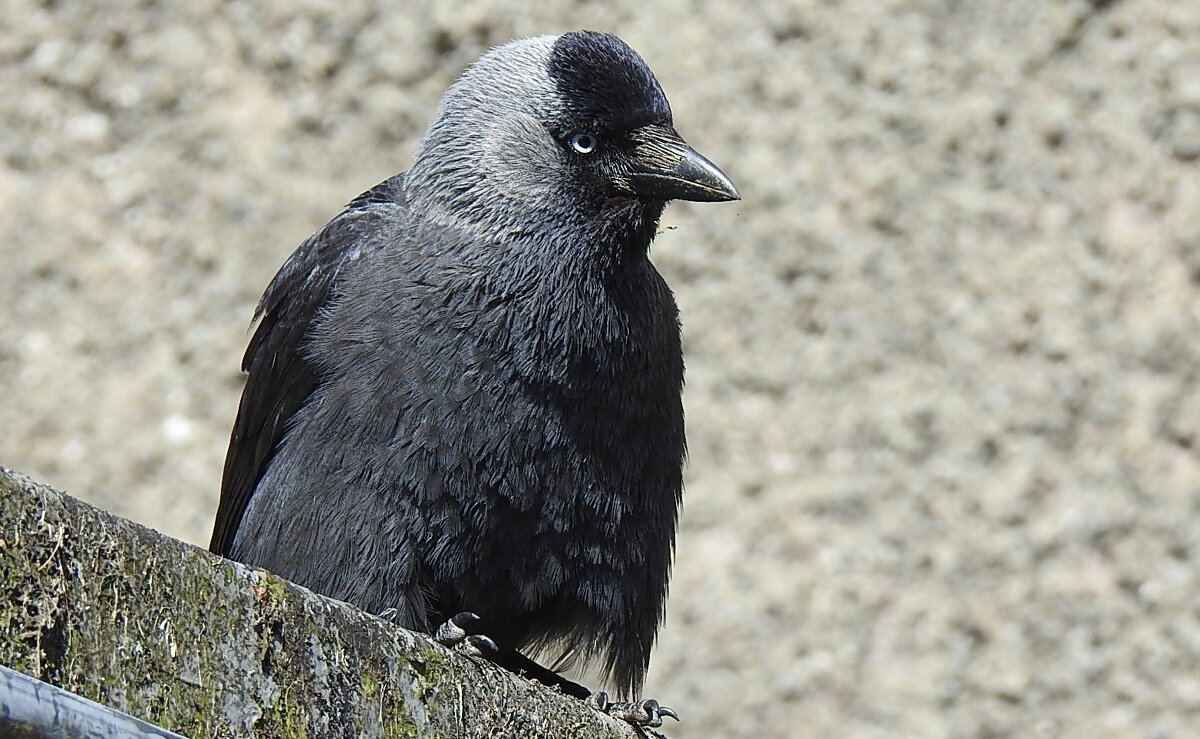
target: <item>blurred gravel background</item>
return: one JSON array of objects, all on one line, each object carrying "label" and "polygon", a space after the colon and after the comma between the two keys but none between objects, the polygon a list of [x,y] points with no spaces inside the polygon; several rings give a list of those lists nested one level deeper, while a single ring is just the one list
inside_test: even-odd
[{"label": "blurred gravel background", "polygon": [[644,55],[671,98],[680,131],[736,180],[745,200],[729,206],[671,206],[653,256],[678,293],[685,321],[691,466],[672,599],[647,690],[685,715],[672,737],[1192,737],[1200,730],[1200,40],[1200,2],[1185,0],[856,1],[595,3],[152,2],[4,2],[0,47],[0,462],[184,540],[206,544],[240,383],[239,361],[255,299],[297,244],[359,192],[405,167],[442,90],[482,49],[513,37],[582,28],[616,31]]}]

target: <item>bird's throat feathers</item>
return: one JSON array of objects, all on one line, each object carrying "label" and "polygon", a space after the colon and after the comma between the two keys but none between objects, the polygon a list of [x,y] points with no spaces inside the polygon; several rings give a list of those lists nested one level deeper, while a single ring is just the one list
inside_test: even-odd
[{"label": "bird's throat feathers", "polygon": [[670,111],[656,81],[637,54],[614,38],[595,34],[529,38],[492,50],[469,68],[447,92],[404,180],[411,218],[428,232],[419,241],[436,246],[438,263],[453,262],[486,303],[513,306],[512,317],[530,322],[506,332],[520,351],[530,351],[529,364],[567,377],[584,358],[614,372],[627,363],[652,365],[645,353],[678,343],[677,314],[672,296],[647,258],[666,200],[617,194],[604,182],[609,170],[591,165],[605,161],[572,151],[564,131],[614,128],[670,119]]}]

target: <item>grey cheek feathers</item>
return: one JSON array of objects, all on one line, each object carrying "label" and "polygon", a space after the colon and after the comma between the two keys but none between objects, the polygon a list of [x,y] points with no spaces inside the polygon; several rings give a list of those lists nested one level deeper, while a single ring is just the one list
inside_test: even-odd
[{"label": "grey cheek feathers", "polygon": [[517,208],[522,200],[544,209],[546,198],[555,195],[554,183],[563,181],[564,175],[559,172],[564,166],[563,152],[542,123],[532,116],[521,114],[498,121],[481,147],[479,166],[497,195],[510,201]]},{"label": "grey cheek feathers", "polygon": [[522,203],[532,209],[546,207],[543,198],[554,193],[547,183],[556,179],[548,169],[562,166],[559,150],[540,121],[556,117],[561,110],[557,90],[546,66],[557,37],[542,36],[519,40],[491,50],[466,70],[444,95],[435,118],[417,148],[414,164],[407,177],[409,188],[422,191],[434,217],[488,236],[505,229],[506,221],[521,215]]},{"label": "grey cheek feathers", "polygon": [[464,72],[443,96],[437,115],[417,147],[413,172],[420,177],[439,159],[434,153],[470,154],[481,136],[509,118],[526,116],[536,120],[546,120],[557,116],[561,109],[557,90],[549,75],[547,64],[556,37],[542,36],[513,42],[488,52]]}]

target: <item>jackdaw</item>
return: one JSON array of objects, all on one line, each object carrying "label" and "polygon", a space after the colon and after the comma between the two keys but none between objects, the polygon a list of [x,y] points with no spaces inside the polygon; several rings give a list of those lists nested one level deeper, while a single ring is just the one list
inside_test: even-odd
[{"label": "jackdaw", "polygon": [[[639,691],[665,606],[685,457],[680,328],[675,298],[647,255],[668,200],[723,201],[740,197],[731,180],[675,133],[668,101],[641,56],[612,34],[577,32],[515,41],[487,52],[452,84],[418,146],[412,168],[363,193],[295,250],[268,287],[254,315],[259,322],[242,362],[248,374],[226,460],[211,550],[376,613],[388,610],[403,627],[433,633],[443,624],[488,637],[493,659],[551,682],[523,652],[597,663],[613,688],[628,697]],[[645,701],[633,704],[651,725],[673,711]],[[562,679],[576,696],[588,692]]]}]

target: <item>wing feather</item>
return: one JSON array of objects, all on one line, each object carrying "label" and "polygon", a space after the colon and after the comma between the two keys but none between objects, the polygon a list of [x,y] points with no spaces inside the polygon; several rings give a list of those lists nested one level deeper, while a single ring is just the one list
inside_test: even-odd
[{"label": "wing feather", "polygon": [[243,359],[242,370],[248,372],[224,465],[221,494],[209,549],[215,553],[228,556],[246,508],[290,421],[322,381],[304,349],[311,329],[336,290],[339,269],[363,247],[362,234],[376,221],[380,208],[394,208],[404,201],[400,174],[358,196],[344,211],[306,240],[283,265],[267,289],[254,315],[258,324]]}]

